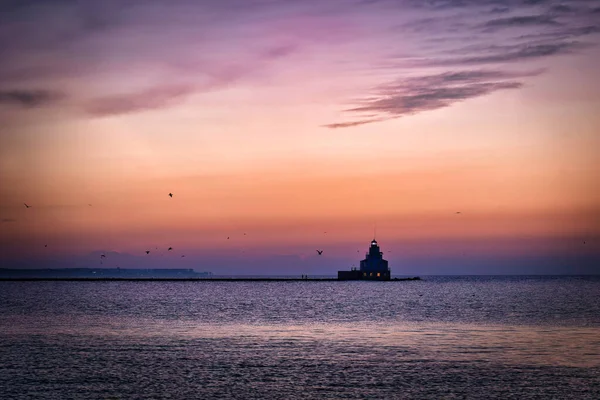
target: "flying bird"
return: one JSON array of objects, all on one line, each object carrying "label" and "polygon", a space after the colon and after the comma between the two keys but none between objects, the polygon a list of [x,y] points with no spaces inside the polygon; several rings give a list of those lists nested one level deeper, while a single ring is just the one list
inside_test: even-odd
[{"label": "flying bird", "polygon": [[457,214],[461,214],[461,212],[459,211],[457,212],[455,213]]},{"label": "flying bird", "polygon": [[227,238],[228,239],[230,239],[229,235]]},{"label": "flying bird", "polygon": [[148,249],[146,252],[145,250],[146,254],[147,254],[151,253],[150,252]]},{"label": "flying bird", "polygon": [[321,255],[323,252],[323,250],[317,250],[315,251],[319,254],[317,255]]},{"label": "flying bird", "polygon": [[46,243],[44,247],[48,247],[48,245]]},{"label": "flying bird", "polygon": [[171,251],[172,249],[172,247],[170,247],[169,246],[168,251]]},{"label": "flying bird", "polygon": [[107,257],[103,254],[99,257],[103,258]]},{"label": "flying bird", "polygon": [[185,255],[181,255],[182,258],[186,256]]},{"label": "flying bird", "polygon": [[30,206],[25,203],[24,204],[26,208],[30,208],[33,206]]},{"label": "flying bird", "polygon": [[171,193],[169,193],[169,197],[171,197],[172,199],[173,195],[172,193]]},{"label": "flying bird", "polygon": [[93,204],[89,204],[87,205],[91,207],[92,205]]}]

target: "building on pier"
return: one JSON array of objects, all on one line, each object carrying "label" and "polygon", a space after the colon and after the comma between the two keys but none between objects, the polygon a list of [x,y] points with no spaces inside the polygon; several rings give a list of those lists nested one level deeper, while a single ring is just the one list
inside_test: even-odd
[{"label": "building on pier", "polygon": [[371,243],[365,259],[360,261],[360,269],[353,268],[349,271],[338,271],[338,280],[391,280],[391,274],[387,260],[383,259],[383,255],[377,242],[374,238]]}]

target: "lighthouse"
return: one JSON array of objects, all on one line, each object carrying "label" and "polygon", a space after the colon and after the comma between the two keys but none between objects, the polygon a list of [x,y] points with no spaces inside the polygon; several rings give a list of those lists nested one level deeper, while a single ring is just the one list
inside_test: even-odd
[{"label": "lighthouse", "polygon": [[391,275],[387,260],[383,259],[383,254],[376,240],[374,239],[370,242],[370,246],[365,258],[360,261],[360,270],[353,269],[349,271],[338,271],[338,280],[391,280]]}]

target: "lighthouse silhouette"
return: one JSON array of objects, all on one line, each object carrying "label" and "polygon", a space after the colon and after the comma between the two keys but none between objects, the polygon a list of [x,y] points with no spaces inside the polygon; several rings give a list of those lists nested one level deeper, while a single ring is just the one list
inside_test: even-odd
[{"label": "lighthouse silhouette", "polygon": [[383,254],[375,238],[371,241],[370,246],[365,258],[360,261],[360,270],[353,269],[349,271],[338,271],[338,280],[391,280],[391,274],[387,260],[383,259]]}]

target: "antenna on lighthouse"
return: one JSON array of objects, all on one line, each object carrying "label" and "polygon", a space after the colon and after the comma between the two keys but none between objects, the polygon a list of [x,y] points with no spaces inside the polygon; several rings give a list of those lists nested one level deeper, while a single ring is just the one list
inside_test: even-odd
[{"label": "antenna on lighthouse", "polygon": [[374,234],[373,239],[376,240],[376,222],[374,222]]}]

